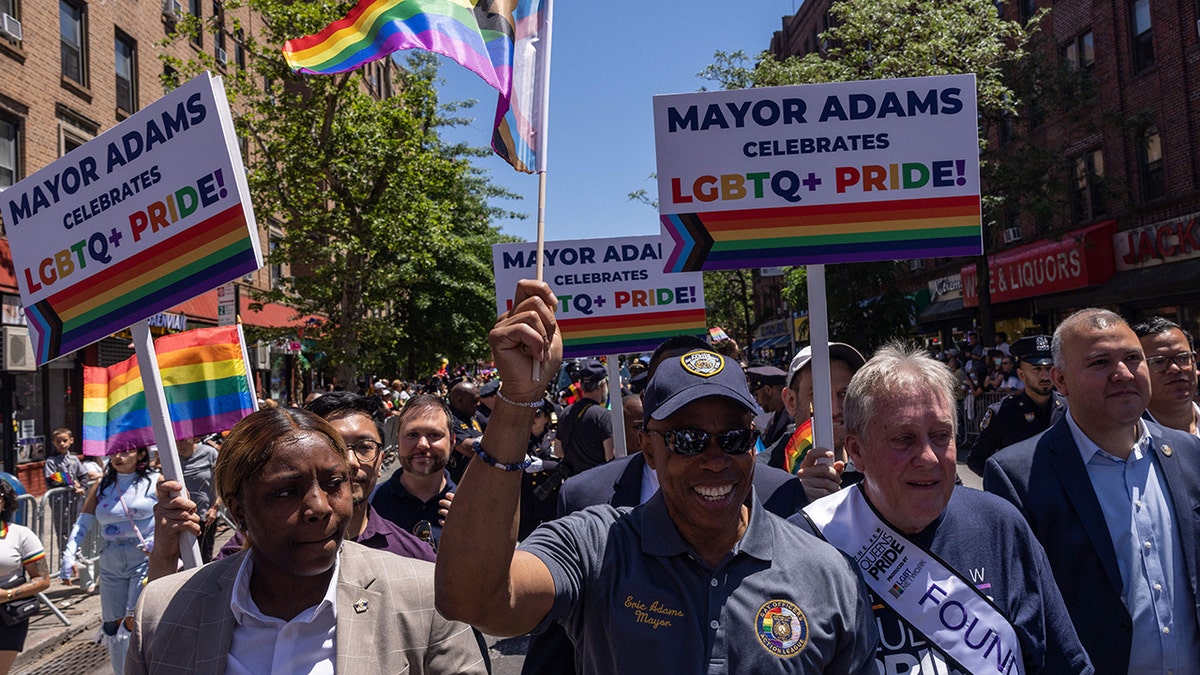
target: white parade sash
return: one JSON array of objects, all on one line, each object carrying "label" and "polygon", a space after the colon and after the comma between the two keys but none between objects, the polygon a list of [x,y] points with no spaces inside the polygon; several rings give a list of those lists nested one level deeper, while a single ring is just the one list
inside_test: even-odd
[{"label": "white parade sash", "polygon": [[1013,626],[976,588],[932,554],[908,540],[880,518],[867,502],[856,485],[811,503],[803,511],[829,543],[852,558],[862,579],[875,594],[939,650],[973,675],[1009,674],[1024,675],[1022,652]]}]

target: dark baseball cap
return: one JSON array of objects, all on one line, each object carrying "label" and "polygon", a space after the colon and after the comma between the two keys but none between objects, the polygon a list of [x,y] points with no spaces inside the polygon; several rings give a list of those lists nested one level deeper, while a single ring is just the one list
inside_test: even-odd
[{"label": "dark baseball cap", "polygon": [[715,352],[704,350],[694,350],[680,356],[663,360],[648,384],[643,401],[644,414],[643,421],[665,419],[692,402],[707,397],[721,397],[729,399],[750,411],[757,410],[757,404],[749,391],[745,375],[737,363]]},{"label": "dark baseball cap", "polygon": [[604,365],[594,359],[590,359],[583,362],[577,374],[577,376],[581,382],[591,384],[599,382],[608,377],[608,372]]},{"label": "dark baseball cap", "polygon": [[1052,340],[1049,335],[1037,335],[1020,338],[1010,346],[1010,353],[1022,363],[1027,363],[1033,365],[1052,365],[1053,361],[1051,346]]},{"label": "dark baseball cap", "polygon": [[479,396],[482,398],[492,396],[496,394],[500,386],[500,382],[497,378],[489,381],[480,387],[479,392]]}]

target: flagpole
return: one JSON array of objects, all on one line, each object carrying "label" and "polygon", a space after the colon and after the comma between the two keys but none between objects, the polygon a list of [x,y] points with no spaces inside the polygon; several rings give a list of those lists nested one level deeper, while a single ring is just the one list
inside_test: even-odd
[{"label": "flagpole", "polygon": [[[553,0],[545,0],[544,19],[544,36],[539,37],[545,42],[537,51],[537,58],[541,62],[537,70],[541,77],[535,102],[536,137],[537,143],[536,169],[539,181],[538,195],[536,242],[536,281],[543,281],[545,227],[546,173],[548,146],[548,114],[549,110],[551,47],[553,16]],[[540,379],[540,362],[534,360],[532,376],[535,381]]]},{"label": "flagpole", "polygon": [[[155,348],[151,338],[147,319],[134,324],[131,328],[148,410],[164,475],[167,479],[183,483],[182,469],[171,424]],[[201,560],[198,542],[195,536],[189,532],[182,532],[179,539],[180,556],[186,569],[200,566]]]}]

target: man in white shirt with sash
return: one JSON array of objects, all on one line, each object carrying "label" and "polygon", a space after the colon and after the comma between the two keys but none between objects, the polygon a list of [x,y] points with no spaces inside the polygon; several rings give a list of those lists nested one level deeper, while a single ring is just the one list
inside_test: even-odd
[{"label": "man in white shirt with sash", "polygon": [[1089,673],[1094,672],[1071,623],[1044,552],[1019,512],[1009,504],[983,492],[955,485],[956,453],[955,379],[948,368],[923,352],[893,343],[880,349],[851,379],[845,404],[846,452],[865,476],[862,483],[814,502],[790,520],[812,528],[852,559],[870,590],[881,640],[876,656],[879,673],[921,675],[956,673],[984,674]]}]

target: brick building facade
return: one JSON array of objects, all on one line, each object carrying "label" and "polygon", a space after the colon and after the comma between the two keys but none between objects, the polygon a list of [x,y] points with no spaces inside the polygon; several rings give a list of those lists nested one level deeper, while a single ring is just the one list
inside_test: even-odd
[{"label": "brick building facade", "polygon": [[[984,235],[989,238],[990,284],[996,328],[1014,336],[1026,332],[1050,330],[1070,311],[1088,305],[1105,305],[1130,318],[1162,313],[1196,333],[1200,327],[1200,302],[1191,291],[1200,274],[1200,161],[1196,141],[1200,120],[1200,3],[1156,3],[1149,0],[1124,0],[1117,2],[1021,0],[1000,5],[1005,18],[1023,20],[1042,8],[1051,10],[1041,27],[1047,47],[1032,58],[1057,60],[1090,80],[1086,95],[1070,98],[1064,108],[1041,110],[1025,106],[1002,138],[989,139],[1003,151],[1024,142],[1056,150],[1068,164],[1070,188],[1062,222],[1038,222],[1031,214],[1014,211],[1005,223]],[[919,315],[919,330],[949,340],[977,321],[973,260],[939,259],[906,266],[913,289],[927,285],[933,301]],[[795,15],[787,16],[771,40],[770,52],[778,58],[823,51],[822,32],[830,26],[830,0],[807,0]]]},{"label": "brick building facade", "polygon": [[[164,50],[186,62],[202,53],[216,59],[216,76],[247,65],[241,38],[254,36],[261,20],[244,8],[225,12],[221,0],[0,0],[0,192],[59,158],[164,95],[163,74],[169,72],[160,57]],[[128,336],[115,336],[35,369],[15,358],[29,346],[21,343],[25,325],[9,244],[0,235],[0,298],[3,302],[0,378],[0,460],[3,470],[19,474],[33,494],[43,490],[39,459],[49,447],[50,431],[62,426],[73,430],[79,440],[82,421],[82,365],[110,365],[133,355]],[[251,346],[251,362],[262,396],[289,398],[294,383],[286,383],[296,340],[281,348]],[[218,323],[218,291],[214,290],[178,306],[151,322],[153,333],[169,332]],[[248,293],[238,293],[237,313],[245,324],[278,328],[295,324],[294,311],[279,305],[252,306]],[[290,270],[267,259],[267,265],[236,284],[240,289],[269,286]],[[166,48],[163,42],[187,13],[201,18],[207,27],[196,39],[179,39]],[[387,61],[369,65],[366,81],[388,83],[378,94],[389,93],[395,66]],[[272,238],[280,234],[277,224],[260,212],[258,220],[263,251],[269,256]]]}]

